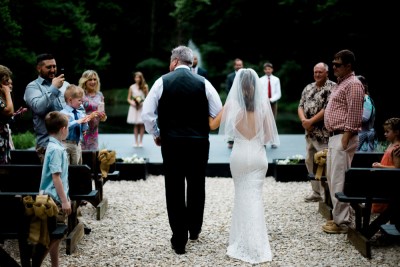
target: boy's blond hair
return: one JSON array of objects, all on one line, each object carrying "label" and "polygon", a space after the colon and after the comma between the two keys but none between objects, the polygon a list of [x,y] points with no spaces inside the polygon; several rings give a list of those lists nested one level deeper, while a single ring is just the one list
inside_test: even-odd
[{"label": "boy's blond hair", "polygon": [[80,87],[74,84],[70,84],[66,89],[64,93],[64,97],[66,102],[68,103],[68,101],[70,98],[73,99],[79,98],[83,98],[84,94],[84,90]]}]

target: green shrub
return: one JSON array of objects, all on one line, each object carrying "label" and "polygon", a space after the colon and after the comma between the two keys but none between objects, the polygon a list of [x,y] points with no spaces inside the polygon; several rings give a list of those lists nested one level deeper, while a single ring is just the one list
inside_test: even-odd
[{"label": "green shrub", "polygon": [[16,149],[26,149],[31,148],[35,146],[35,135],[32,133],[28,131],[24,133],[15,134],[15,136],[13,133],[12,138],[13,142]]}]

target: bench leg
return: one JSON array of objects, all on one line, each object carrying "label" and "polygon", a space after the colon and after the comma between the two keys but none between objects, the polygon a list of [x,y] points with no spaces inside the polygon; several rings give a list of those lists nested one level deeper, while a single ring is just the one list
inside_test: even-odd
[{"label": "bench leg", "polygon": [[319,204],[318,210],[321,215],[326,219],[328,220],[332,220],[333,219],[332,212],[332,203],[330,195],[330,193],[328,185],[325,181],[321,181],[321,186],[323,186],[325,193],[325,197],[324,201],[320,201]]},{"label": "bench leg", "polygon": [[104,216],[108,208],[108,200],[107,198],[103,198],[103,200],[97,205],[96,210],[96,218],[97,220],[101,220]]},{"label": "bench leg", "polygon": [[20,266],[15,259],[8,254],[1,246],[0,248],[0,266],[16,267],[20,267]]},{"label": "bench leg", "polygon": [[350,227],[349,226],[348,233],[348,239],[361,254],[365,257],[370,259],[371,257],[371,245],[369,240],[358,231]]},{"label": "bench leg", "polygon": [[21,262],[21,266],[31,266],[30,263],[31,257],[32,247],[28,245],[26,236],[25,238],[23,237],[18,240],[19,252]]},{"label": "bench leg", "polygon": [[99,196],[101,202],[103,199],[103,191],[104,181],[102,177],[97,177],[99,178],[95,179],[95,187],[99,192]]},{"label": "bench leg", "polygon": [[391,215],[389,211],[386,210],[380,214],[375,220],[371,222],[367,228],[363,229],[363,233],[365,236],[365,237],[369,239],[373,237],[379,230],[381,225],[386,224],[390,219]]},{"label": "bench leg", "polygon": [[81,222],[79,222],[75,227],[71,233],[70,232],[66,239],[66,254],[69,255],[73,254],[76,251],[77,245],[82,239],[84,235],[84,224]]}]

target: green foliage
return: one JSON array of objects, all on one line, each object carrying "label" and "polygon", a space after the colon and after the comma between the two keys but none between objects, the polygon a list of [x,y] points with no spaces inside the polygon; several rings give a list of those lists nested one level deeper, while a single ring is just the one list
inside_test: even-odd
[{"label": "green foliage", "polygon": [[35,146],[35,135],[28,131],[24,133],[14,134],[12,136],[13,142],[16,149],[26,149],[31,148]]},{"label": "green foliage", "polygon": [[128,88],[129,88],[127,85],[127,88],[123,88],[113,89],[105,91],[102,91],[104,97],[106,108],[106,112],[107,110],[107,106],[112,105],[124,104],[128,104],[127,102]]},{"label": "green foliage", "polygon": [[[87,69],[103,70],[109,66],[110,62],[110,57],[109,53],[103,52],[102,40],[96,29],[97,23],[90,22],[91,16],[91,9],[88,9],[84,0],[72,1],[52,0],[54,1],[41,0],[25,2],[1,0],[0,5],[2,12],[0,12],[0,31],[3,35],[0,44],[0,61],[9,67],[15,72],[18,70],[30,78],[33,75],[22,68],[29,65],[29,69],[34,70],[36,55],[40,53],[47,52],[54,54],[57,60],[57,64],[64,66],[68,75],[68,80],[76,83],[82,72]],[[36,19],[28,19],[33,16]],[[28,77],[22,77],[24,81]]]},{"label": "green foliage", "polygon": [[[0,0],[0,30],[1,34],[0,51],[0,61],[4,65],[4,61],[17,62],[30,62],[30,59],[33,58],[33,53],[28,51],[21,40],[22,30],[22,26],[18,22],[12,15],[10,8],[10,0]],[[6,65],[12,69],[14,69],[12,65],[8,64]]]},{"label": "green foliage", "polygon": [[279,101],[279,111],[284,112],[288,112],[293,113],[297,115],[298,105],[299,105],[299,101],[291,102],[286,102],[281,101],[280,103]]},{"label": "green foliage", "polygon": [[136,69],[141,71],[143,74],[149,87],[154,83],[156,79],[157,79],[168,70],[169,61],[165,61],[155,58],[149,58],[140,62],[136,65]]},{"label": "green foliage", "polygon": [[389,146],[389,142],[385,140],[386,141],[377,141],[377,144],[375,150],[377,152],[385,152],[388,146]]},{"label": "green foliage", "polygon": [[[281,84],[282,97],[280,101],[290,102],[295,101],[299,102],[301,95],[301,91],[305,85],[299,85],[298,83],[301,79],[301,73],[302,69],[299,63],[292,60],[289,60],[284,62],[280,68],[273,73],[280,78]],[[292,88],[299,89],[295,91]]]}]

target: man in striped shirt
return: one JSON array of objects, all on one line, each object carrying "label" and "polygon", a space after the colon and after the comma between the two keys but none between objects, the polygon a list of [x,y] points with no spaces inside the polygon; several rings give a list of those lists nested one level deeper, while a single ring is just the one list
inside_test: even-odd
[{"label": "man in striped shirt", "polygon": [[351,208],[349,203],[339,202],[335,196],[335,192],[342,192],[343,188],[346,170],[349,169],[359,141],[358,132],[361,128],[363,108],[364,89],[362,83],[354,74],[355,57],[353,52],[348,50],[342,50],[334,55],[333,66],[334,74],[337,78],[337,87],[331,92],[325,112],[324,117],[324,124],[330,134],[328,145],[328,150],[326,166],[328,187],[329,187],[333,208],[332,212],[333,220],[328,220],[326,224],[322,226],[323,231],[334,234],[347,233],[348,227],[351,222]]}]

